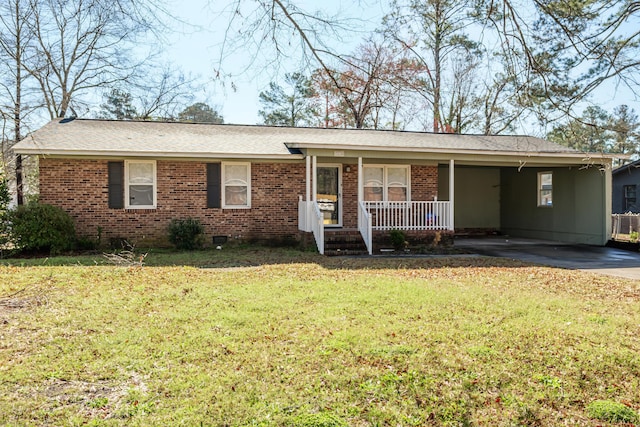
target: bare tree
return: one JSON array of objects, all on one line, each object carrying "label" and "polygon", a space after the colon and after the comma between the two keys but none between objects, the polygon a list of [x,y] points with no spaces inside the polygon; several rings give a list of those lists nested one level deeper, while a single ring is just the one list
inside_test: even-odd
[{"label": "bare tree", "polygon": [[[577,2],[570,0],[487,0],[467,1],[437,0],[395,0],[387,22],[404,46],[412,49],[425,68],[421,87],[414,87],[433,111],[431,128],[440,131],[468,126],[486,132],[499,132],[511,129],[521,120],[532,114],[544,123],[572,113],[574,106],[584,101],[605,82],[614,80],[637,94],[640,59],[640,31],[637,23],[640,7],[635,0],[616,1],[604,0]],[[252,52],[251,59],[257,62],[262,52],[272,66],[300,51],[313,68],[322,70],[328,83],[339,89],[341,84],[332,70],[343,69],[350,59],[335,47],[337,35],[342,34],[344,21],[306,9],[296,0],[234,0],[227,3],[230,19],[221,59],[234,49],[233,41]],[[475,70],[473,80],[457,81],[453,64],[464,51],[484,54],[485,61],[482,72]],[[470,77],[473,71],[458,68],[459,76]],[[351,31],[350,38],[361,37],[359,33]],[[473,90],[471,97],[466,90]]]},{"label": "bare tree", "polygon": [[478,64],[478,60],[483,54],[483,48],[479,42],[471,39],[466,30],[473,24],[470,2],[449,0],[403,1],[393,1],[392,11],[385,19],[385,31],[389,34],[402,46],[413,53],[415,60],[421,64],[423,72],[422,77],[409,82],[416,93],[423,97],[432,113],[432,122],[431,129],[435,132],[443,132],[460,131],[466,122],[465,111],[471,104],[471,86],[476,79],[473,73]]},{"label": "bare tree", "polygon": [[[13,144],[21,139],[23,135],[23,121],[24,115],[28,110],[23,100],[23,93],[25,89],[25,81],[27,76],[23,73],[27,47],[32,39],[32,35],[27,28],[27,23],[32,17],[32,11],[27,1],[19,0],[8,0],[2,7],[0,15],[0,59],[6,64],[5,69],[6,75],[10,76],[8,80],[0,82],[2,90],[2,95],[0,99],[4,100],[0,106],[2,113],[3,130],[2,135],[2,161],[4,170],[8,168],[9,149]],[[16,155],[15,160],[15,172],[17,203],[22,205],[24,200],[23,191],[23,163],[21,155]],[[7,124],[13,129],[11,133],[7,132]]]},{"label": "bare tree", "polygon": [[[160,18],[164,13],[160,0],[146,0],[142,2],[134,0],[7,0],[0,5],[0,76],[10,76],[7,80],[0,81],[0,105],[2,109],[3,131],[11,128],[12,132],[3,132],[3,153],[8,153],[7,148],[25,135],[25,120],[29,114],[44,109],[50,118],[65,116],[70,110],[74,115],[85,105],[82,96],[118,82],[126,81],[134,76],[138,66],[146,61],[148,57],[134,61],[133,48],[142,51],[143,37],[163,25]],[[18,203],[23,203],[22,178],[22,158],[16,155],[15,162]]]},{"label": "bare tree", "polygon": [[138,111],[140,120],[152,120],[156,119],[165,120],[174,120],[183,109],[193,101],[193,95],[199,88],[196,78],[186,75],[180,71],[170,66],[165,66],[162,70],[160,74],[153,74],[149,73],[146,78],[137,81],[134,87],[134,96],[139,106]]},{"label": "bare tree", "polygon": [[[399,121],[403,110],[402,105],[409,102],[407,81],[412,80],[418,72],[419,66],[404,56],[402,51],[393,49],[383,41],[370,40],[357,48],[355,54],[343,56],[343,62],[330,71],[319,69],[314,75],[315,92],[319,102],[325,104],[324,127],[387,128],[398,129],[401,125]],[[330,72],[331,76],[326,75]]]},{"label": "bare tree", "polygon": [[32,60],[24,64],[25,69],[36,80],[50,118],[63,117],[70,111],[76,116],[80,107],[85,105],[80,96],[93,89],[112,86],[117,82],[126,81],[134,76],[136,71],[148,58],[136,59],[131,50],[139,46],[143,36],[162,23],[157,18],[158,5],[151,0],[140,2],[132,0],[78,0],[74,1],[60,0],[31,0],[32,16],[27,28],[33,35],[34,42],[28,47]]},{"label": "bare tree", "polygon": [[380,84],[385,57],[384,48],[380,45],[373,43],[360,47],[356,55],[349,57],[349,61],[343,64],[343,69],[320,70],[318,74],[319,93],[330,94],[333,99],[334,110],[341,118],[340,123],[346,127],[362,128],[367,127],[366,122],[372,113],[380,104],[382,94],[380,90]]},{"label": "bare tree", "polygon": [[[300,53],[315,70],[322,73],[326,87],[331,87],[353,116],[353,127],[362,127],[366,116],[369,112],[368,101],[370,95],[367,83],[355,94],[350,85],[346,85],[340,79],[346,76],[336,70],[354,65],[349,57],[341,55],[332,46],[348,28],[345,21],[338,16],[327,16],[318,11],[309,12],[298,6],[294,0],[270,0],[266,1],[234,0],[227,8],[230,17],[225,42],[222,48],[220,63],[222,65],[228,51],[233,51],[235,47],[240,46],[244,49],[251,49],[256,53],[262,51],[266,44],[270,45],[274,54],[268,62],[270,66],[276,65],[282,60],[289,57],[292,52]],[[297,38],[299,48],[291,48]],[[252,59],[257,61],[257,54],[253,54]],[[221,67],[217,73],[223,74]],[[354,24],[349,28],[353,30]]]}]

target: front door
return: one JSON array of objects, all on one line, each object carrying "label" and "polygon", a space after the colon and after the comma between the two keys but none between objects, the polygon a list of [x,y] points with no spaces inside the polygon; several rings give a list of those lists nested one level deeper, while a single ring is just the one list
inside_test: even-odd
[{"label": "front door", "polygon": [[316,178],[317,186],[316,200],[323,216],[325,226],[334,226],[338,227],[342,226],[341,174],[341,165],[319,165],[317,168]]}]

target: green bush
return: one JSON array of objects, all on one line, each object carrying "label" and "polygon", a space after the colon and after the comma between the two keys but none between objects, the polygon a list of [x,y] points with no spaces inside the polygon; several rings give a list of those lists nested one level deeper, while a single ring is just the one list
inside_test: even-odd
[{"label": "green bush", "polygon": [[597,400],[590,403],[587,407],[587,411],[590,417],[600,420],[610,422],[618,422],[635,423],[640,421],[640,418],[634,410],[620,403],[608,400]]},{"label": "green bush", "polygon": [[393,247],[397,250],[405,249],[408,244],[406,240],[406,235],[402,230],[392,229],[389,234],[391,243]]},{"label": "green bush", "polygon": [[100,246],[97,240],[91,237],[85,236],[78,236],[75,243],[75,248],[80,251],[91,251],[95,250]]},{"label": "green bush", "polygon": [[7,216],[8,208],[10,200],[10,195],[9,191],[8,182],[4,176],[0,175],[0,252],[9,239],[8,232],[9,232]]},{"label": "green bush", "polygon": [[57,254],[63,251],[71,249],[75,241],[75,227],[72,219],[62,208],[35,202],[30,202],[8,212],[7,218],[10,225],[10,239],[17,249],[23,251],[48,251],[53,254]]},{"label": "green bush", "polygon": [[168,227],[169,237],[169,241],[176,246],[177,249],[184,250],[194,250],[202,247],[204,236],[204,228],[198,219],[191,218],[185,219],[172,219]]}]

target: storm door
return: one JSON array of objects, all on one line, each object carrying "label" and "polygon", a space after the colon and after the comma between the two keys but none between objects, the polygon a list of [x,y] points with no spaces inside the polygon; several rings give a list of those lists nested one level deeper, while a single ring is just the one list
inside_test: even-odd
[{"label": "storm door", "polygon": [[316,174],[317,184],[316,200],[324,219],[325,226],[334,226],[338,227],[342,226],[342,221],[341,178],[341,165],[318,165]]}]

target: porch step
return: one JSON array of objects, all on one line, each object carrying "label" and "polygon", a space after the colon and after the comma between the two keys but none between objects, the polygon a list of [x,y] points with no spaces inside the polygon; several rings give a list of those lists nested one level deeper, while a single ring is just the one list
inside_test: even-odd
[{"label": "porch step", "polygon": [[339,230],[325,230],[325,247],[324,254],[328,256],[343,256],[366,255],[368,254],[365,244],[358,230],[346,229],[341,229]]}]

